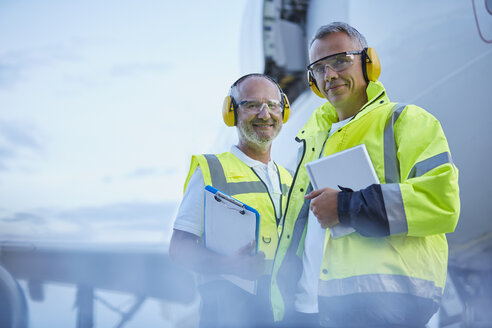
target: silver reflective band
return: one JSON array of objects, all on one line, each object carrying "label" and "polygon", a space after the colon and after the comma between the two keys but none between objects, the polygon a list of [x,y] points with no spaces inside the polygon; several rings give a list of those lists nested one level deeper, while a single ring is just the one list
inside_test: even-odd
[{"label": "silver reflective band", "polygon": [[266,191],[265,187],[261,181],[241,182],[232,183],[228,183],[225,176],[224,170],[221,163],[215,155],[206,154],[204,156],[208,163],[210,173],[213,187],[229,195],[234,195],[248,193],[262,193]]},{"label": "silver reflective band", "polygon": [[[240,194],[253,193],[262,193],[267,192],[266,186],[264,185],[262,181],[238,182],[227,182],[224,171],[223,167],[216,155],[208,154],[204,154],[208,164],[212,183],[213,187],[219,190],[228,195],[232,196]],[[282,194],[286,195],[289,189],[288,185],[282,184]]]},{"label": "silver reflective band", "polygon": [[432,281],[401,275],[383,274],[371,274],[367,275],[355,276],[342,279],[335,279],[327,281],[321,280],[319,282],[318,293],[320,297],[333,297],[359,293],[401,293],[414,295],[439,302],[442,296],[442,288],[435,285],[436,284]]},{"label": "silver reflective band", "polygon": [[429,171],[437,167],[447,163],[454,165],[451,156],[449,152],[443,152],[420,162],[415,164],[412,168],[408,176],[408,179],[416,177],[420,177]]},{"label": "silver reflective band", "polygon": [[391,110],[391,113],[385,124],[384,133],[384,161],[385,183],[381,185],[382,192],[391,235],[404,233],[408,232],[408,226],[402,197],[400,188],[398,184],[401,180],[399,162],[397,155],[397,150],[394,130],[394,126],[399,117],[408,104],[396,103]]},{"label": "silver reflective band", "polygon": [[384,130],[384,163],[385,179],[385,183],[401,183],[400,174],[399,163],[397,155],[396,143],[394,133],[394,124],[398,119],[400,115],[407,105],[398,103],[393,106],[391,115],[386,122]]},{"label": "silver reflective band", "polygon": [[289,190],[289,186],[285,185],[287,184],[282,184],[281,187],[282,188],[281,191],[283,196],[286,196]]},{"label": "silver reflective band", "polygon": [[264,274],[267,275],[271,275],[271,274],[273,270],[273,263],[274,263],[273,259],[265,259],[265,269]]},{"label": "silver reflective band", "polygon": [[391,235],[406,233],[408,232],[408,224],[402,197],[400,188],[400,184],[393,183],[391,184],[382,184],[381,188],[384,201],[384,204],[389,226],[390,234]]}]

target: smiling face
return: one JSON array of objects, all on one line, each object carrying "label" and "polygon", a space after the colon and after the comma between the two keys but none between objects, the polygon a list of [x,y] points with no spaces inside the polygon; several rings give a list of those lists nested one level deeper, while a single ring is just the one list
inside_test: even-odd
[{"label": "smiling face", "polygon": [[273,83],[265,78],[254,76],[240,82],[238,86],[238,96],[235,102],[240,103],[248,101],[259,102],[264,102],[259,111],[252,108],[246,108],[246,104],[240,106],[237,110],[237,126],[239,138],[239,148],[248,148],[261,150],[263,151],[270,147],[273,140],[281,130],[282,124],[282,109],[273,110],[269,110],[267,104],[271,100],[281,102],[279,88]]},{"label": "smiling face", "polygon": [[[363,75],[360,55],[356,55],[354,64],[341,71],[336,72],[326,64],[326,72],[321,76],[316,76],[316,82],[319,89],[323,95],[335,108],[339,116],[340,120],[354,115],[367,101],[367,96],[366,92],[367,84]],[[350,38],[349,35],[343,32],[336,32],[328,35],[321,39],[316,39],[311,46],[309,55],[311,64],[324,57],[343,52],[363,50],[361,46],[357,41]]]}]

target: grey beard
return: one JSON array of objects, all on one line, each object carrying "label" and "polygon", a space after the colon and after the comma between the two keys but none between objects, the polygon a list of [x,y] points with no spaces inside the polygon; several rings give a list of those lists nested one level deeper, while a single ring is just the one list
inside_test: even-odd
[{"label": "grey beard", "polygon": [[270,145],[276,135],[270,139],[267,137],[262,137],[258,136],[258,135],[251,126],[246,127],[242,124],[240,124],[236,127],[238,127],[238,132],[241,137],[249,143],[256,146],[258,148],[264,149]]}]

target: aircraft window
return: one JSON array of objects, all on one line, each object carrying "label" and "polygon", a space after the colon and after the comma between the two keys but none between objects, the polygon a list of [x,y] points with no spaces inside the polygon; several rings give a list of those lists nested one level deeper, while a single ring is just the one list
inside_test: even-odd
[{"label": "aircraft window", "polygon": [[478,33],[483,42],[488,43],[492,43],[492,35],[490,27],[492,16],[492,0],[488,0],[480,1],[472,0],[473,11],[475,18],[475,22],[477,27]]}]

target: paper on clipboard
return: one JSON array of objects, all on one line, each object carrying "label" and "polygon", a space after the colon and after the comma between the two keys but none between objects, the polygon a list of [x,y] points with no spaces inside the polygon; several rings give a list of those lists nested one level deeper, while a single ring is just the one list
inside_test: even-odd
[{"label": "paper on clipboard", "polygon": [[[379,180],[376,173],[365,145],[363,144],[326,156],[314,161],[310,162],[305,165],[314,190],[321,189],[327,187],[338,190],[338,185],[352,189],[355,191],[365,188],[372,184],[379,184]],[[337,238],[346,235],[355,231],[351,226],[340,224],[329,229],[333,238]]]},{"label": "paper on clipboard", "polygon": [[[259,225],[260,215],[256,210],[208,185],[205,188],[204,243],[205,247],[220,254],[227,255],[231,255],[250,242],[257,239],[259,232]],[[256,281],[252,281],[229,275],[220,275],[251,294],[256,294]]]}]

